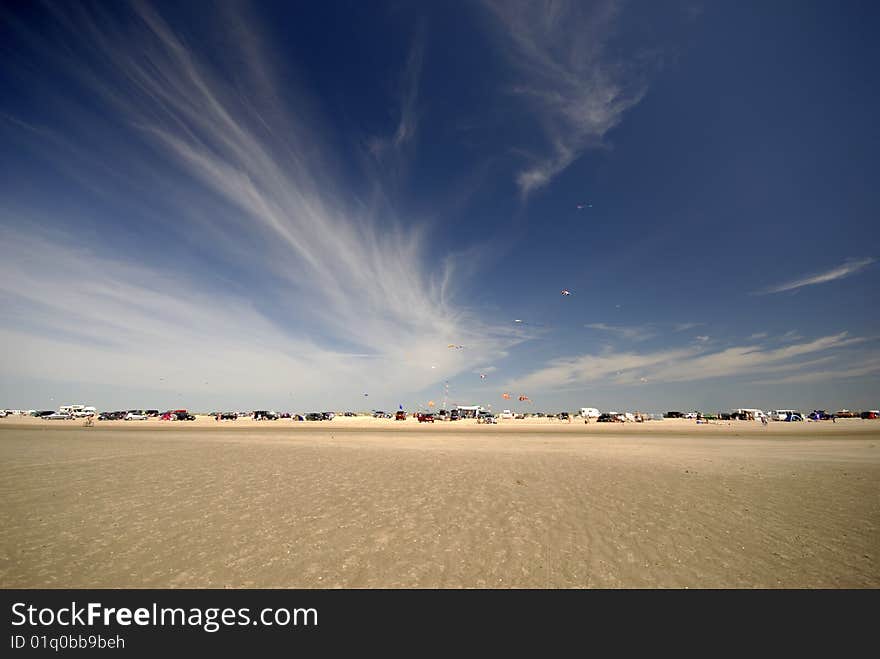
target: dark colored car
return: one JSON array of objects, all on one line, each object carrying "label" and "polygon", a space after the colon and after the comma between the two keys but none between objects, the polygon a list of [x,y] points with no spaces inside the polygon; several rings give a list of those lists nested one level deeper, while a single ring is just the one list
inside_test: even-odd
[{"label": "dark colored car", "polygon": [[356,416],[354,412],[347,411],[343,413],[345,417],[352,417]]},{"label": "dark colored car", "polygon": [[405,421],[406,419],[406,414],[404,411],[400,410],[395,413],[395,420],[401,421]]},{"label": "dark colored car", "polygon": [[434,417],[433,413],[419,413],[417,418],[419,422],[429,422],[434,423]]},{"label": "dark colored car", "polygon": [[178,409],[171,412],[171,420],[182,421],[195,421],[195,416],[191,414],[185,409]]},{"label": "dark colored car", "polygon": [[32,416],[37,418],[41,418],[55,413],[55,411],[53,410],[43,410],[41,411],[36,411],[32,413]]},{"label": "dark colored car", "polygon": [[680,412],[674,411],[670,411],[663,414],[664,418],[673,419],[677,419],[684,418],[684,414]]},{"label": "dark colored car", "polygon": [[218,414],[220,420],[237,420],[238,414],[234,412],[224,412]]},{"label": "dark colored car", "polygon": [[570,419],[570,417],[569,413],[565,412],[561,412],[555,416],[560,420],[566,421]]},{"label": "dark colored car", "polygon": [[321,421],[325,419],[322,413],[312,412],[305,415],[305,420],[310,421]]},{"label": "dark colored car", "polygon": [[872,420],[880,418],[880,411],[873,410],[871,411],[863,411],[860,416],[861,419],[867,419]]},{"label": "dark colored car", "polygon": [[815,410],[807,417],[815,421],[824,420],[832,420],[835,416],[825,412],[824,410]]},{"label": "dark colored car", "polygon": [[622,422],[618,415],[614,415],[607,413],[603,413],[598,417],[597,422]]},{"label": "dark colored car", "polygon": [[252,417],[256,420],[276,420],[279,418],[277,413],[265,410],[255,410]]},{"label": "dark colored car", "polygon": [[458,410],[455,409],[450,411],[449,416],[449,420],[452,421],[456,421],[460,419],[460,414]]}]

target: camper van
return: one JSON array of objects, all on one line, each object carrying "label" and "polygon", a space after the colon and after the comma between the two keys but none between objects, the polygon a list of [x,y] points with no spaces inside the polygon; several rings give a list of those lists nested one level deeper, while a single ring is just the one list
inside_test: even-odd
[{"label": "camper van", "polygon": [[580,416],[586,419],[598,419],[600,413],[598,409],[594,408],[580,408]]},{"label": "camper van", "polygon": [[59,408],[59,413],[71,415],[76,415],[84,409],[84,405],[65,405],[60,407]]}]

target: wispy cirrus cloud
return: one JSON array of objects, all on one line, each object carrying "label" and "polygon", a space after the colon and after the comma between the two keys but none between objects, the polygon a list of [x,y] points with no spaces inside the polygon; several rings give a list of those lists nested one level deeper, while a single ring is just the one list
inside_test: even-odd
[{"label": "wispy cirrus cloud", "polygon": [[385,157],[389,149],[401,150],[408,144],[413,142],[418,132],[419,115],[418,110],[418,97],[425,50],[425,26],[421,23],[414,37],[401,78],[399,94],[399,116],[396,128],[390,137],[374,137],[368,140],[368,147],[373,156],[379,159]]},{"label": "wispy cirrus cloud", "polygon": [[512,91],[529,103],[549,145],[549,152],[532,156],[530,164],[517,175],[517,183],[523,196],[543,187],[575,161],[588,147],[600,145],[605,134],[620,122],[624,113],[644,97],[647,87],[644,78],[631,62],[625,62],[612,55],[608,46],[614,34],[621,3],[613,0],[590,3],[562,0],[538,2],[485,0],[497,22],[498,34],[520,81]]},{"label": "wispy cirrus cloud", "polygon": [[861,358],[857,364],[853,364],[850,368],[843,369],[813,370],[786,376],[781,378],[761,380],[756,383],[761,384],[794,384],[799,383],[822,382],[861,377],[880,373],[880,354],[872,353]]},{"label": "wispy cirrus cloud", "polygon": [[657,335],[649,326],[615,326],[602,323],[592,323],[584,325],[587,328],[609,333],[627,340],[636,341],[643,341]]},{"label": "wispy cirrus cloud", "polygon": [[848,277],[862,270],[877,260],[869,256],[868,258],[850,259],[839,266],[823,272],[807,276],[757,291],[752,294],[756,295],[765,295],[795,290],[807,286],[825,283]]},{"label": "wispy cirrus cloud", "polygon": [[840,349],[866,342],[866,338],[850,337],[845,331],[837,334],[779,348],[771,348],[759,345],[732,346],[721,350],[711,350],[705,342],[678,349],[668,349],[650,352],[612,351],[551,360],[547,366],[505,385],[540,390],[564,389],[599,382],[620,385],[630,385],[642,382],[684,382],[745,375],[810,369],[829,362]]},{"label": "wispy cirrus cloud", "polygon": [[[188,308],[206,314],[199,339],[181,343],[189,354],[200,355],[213,344],[218,354],[234,351],[235,338],[247,336],[245,317],[267,331],[265,343],[280,348],[274,367],[268,351],[250,361],[252,377],[242,387],[280,367],[317,384],[333,377],[359,383],[363,377],[381,378],[386,389],[409,392],[472,367],[473,359],[493,360],[518,339],[507,329],[489,327],[450,301],[456,281],[455,259],[431,260],[423,239],[424,227],[417,219],[402,219],[386,203],[364,204],[349,192],[337,173],[305,94],[277,83],[272,58],[262,52],[268,39],[248,17],[227,6],[216,29],[232,34],[233,51],[214,54],[211,62],[149,5],[137,4],[123,22],[98,9],[59,5],[52,8],[62,35],[70,43],[65,64],[80,93],[93,95],[123,133],[112,148],[121,149],[113,175],[130,183],[142,212],[175,217],[175,231],[202,246],[208,240],[219,277],[227,267],[249,272],[260,284],[255,297],[275,296],[275,317],[287,315],[285,325],[270,330],[269,321],[233,295],[216,297],[187,278],[186,272],[169,273],[178,288],[203,291]],[[47,251],[32,243],[22,243],[13,251],[6,249],[9,295],[35,307],[30,316],[33,335],[52,335],[52,346],[62,350],[67,362],[79,364],[99,357],[102,345],[112,355],[113,373],[137,372],[144,363],[137,341],[115,344],[108,325],[99,336],[82,336],[67,325],[76,309],[63,305],[53,313],[37,313],[41,297],[65,279],[65,268],[77,269],[83,259],[103,265],[107,277],[140,301],[155,299],[155,310],[178,309],[179,321],[155,330],[171,342],[172,326],[185,333],[184,313],[169,296],[155,298],[159,277],[146,269],[135,276],[110,264],[126,255],[95,248],[81,249],[75,235],[67,236],[72,249]],[[99,133],[105,116],[80,112],[70,121],[63,160],[90,164],[91,145],[76,138]],[[394,142],[402,145],[416,133],[415,103],[422,52],[417,44],[407,65],[409,85]],[[144,340],[151,330],[138,331],[137,322],[150,320],[147,309],[123,302],[114,313],[109,305],[100,307],[100,315],[126,318],[125,333]],[[87,289],[100,290],[101,270],[89,270],[80,276]],[[102,171],[82,169],[79,180],[101,187]],[[450,341],[469,345],[467,358],[445,348]],[[50,370],[59,377],[83,371],[79,368]],[[11,226],[13,213],[8,207],[0,222]],[[215,302],[235,312],[227,316],[213,309]],[[115,195],[112,186],[103,186],[108,197]],[[3,331],[17,332],[4,321]],[[218,69],[216,57],[227,57]]]}]

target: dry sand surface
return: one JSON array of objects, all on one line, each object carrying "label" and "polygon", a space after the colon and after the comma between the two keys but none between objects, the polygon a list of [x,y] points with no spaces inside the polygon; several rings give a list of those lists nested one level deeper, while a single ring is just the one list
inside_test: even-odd
[{"label": "dry sand surface", "polygon": [[313,423],[198,420],[194,422],[99,422],[90,429],[77,422],[12,418],[0,419],[0,587],[104,587],[489,588],[880,587],[880,422],[855,420],[799,424],[738,422],[699,426],[683,420],[614,425],[512,420],[492,427],[465,422],[425,424],[358,418]]}]

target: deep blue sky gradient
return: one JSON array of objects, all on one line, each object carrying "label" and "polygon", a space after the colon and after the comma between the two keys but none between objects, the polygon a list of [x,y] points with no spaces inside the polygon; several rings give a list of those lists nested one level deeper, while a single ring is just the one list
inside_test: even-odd
[{"label": "deep blue sky gradient", "polygon": [[[16,345],[30,337],[49,337],[63,354],[75,354],[87,340],[34,312],[41,291],[27,273],[50,270],[66,257],[40,251],[39,240],[52,240],[75,260],[84,253],[179,280],[208,296],[192,303],[210,307],[212,293],[242,300],[238,321],[254,312],[285,336],[312,341],[331,353],[366,353],[385,362],[395,357],[373,334],[350,336],[318,313],[309,279],[289,278],[271,262],[295,268],[302,255],[286,252],[278,239],[249,228],[235,207],[201,184],[143,134],[143,123],[108,103],[83,73],[91,70],[106,88],[130,99],[131,88],[119,68],[145,53],[138,38],[127,38],[112,62],[83,29],[76,12],[29,3],[9,3],[1,13],[0,218],[10,269],[2,296],[8,368],[0,370],[0,405],[41,408],[82,399],[106,407],[187,405],[191,407],[417,407],[441,398],[445,380],[458,401],[506,406],[500,392],[527,393],[538,410],[590,406],[624,409],[725,408],[741,405],[876,408],[880,403],[877,303],[880,268],[872,262],[837,280],[761,295],[766,289],[877,256],[878,156],[878,7],[870,2],[620,3],[605,36],[576,21],[555,28],[602,42],[601,63],[622,63],[616,82],[644,86],[644,95],[545,185],[523,195],[516,175],[553,150],[539,121],[544,111],[515,90],[532,82],[492,9],[474,1],[419,4],[336,2],[304,4],[157,3],[155,9],[230,97],[266,114],[267,132],[248,124],[283,170],[291,153],[271,114],[280,108],[301,134],[293,147],[320,172],[317,186],[349,230],[358,225],[382,244],[418,235],[418,268],[429,282],[453,259],[456,282],[443,302],[424,291],[438,310],[468,317],[455,321],[470,341],[460,360],[414,378],[380,369],[342,366],[333,386],[311,388],[311,378],[286,373],[291,385],[254,393],[249,384],[275,373],[247,372],[218,388],[122,382],[99,367],[79,379],[74,370],[32,363],[43,348]],[[639,365],[628,382],[615,381],[617,370],[555,382],[533,374],[583,356],[609,356],[628,368],[625,356],[691,349],[714,353],[746,345],[769,351],[839,335],[829,348],[786,359],[787,370],[769,374],[757,367],[684,382]],[[262,40],[261,70],[278,91],[279,107],[264,106],[241,69],[251,56],[236,35],[245,21]],[[85,9],[103,34],[143,29],[135,6],[103,2]],[[399,146],[392,144],[408,90],[407,60],[418,54],[413,98],[414,136]],[[435,358],[419,342],[423,329],[404,333],[426,368]],[[106,354],[117,364],[151,347],[127,344]],[[371,312],[394,328],[394,303]],[[435,340],[439,354],[464,337]],[[213,333],[205,328],[198,343],[210,345]],[[220,235],[233,237],[234,247],[220,247]],[[632,329],[628,335],[594,326]],[[795,364],[828,357],[815,367]],[[381,158],[369,149],[382,142]]]}]

